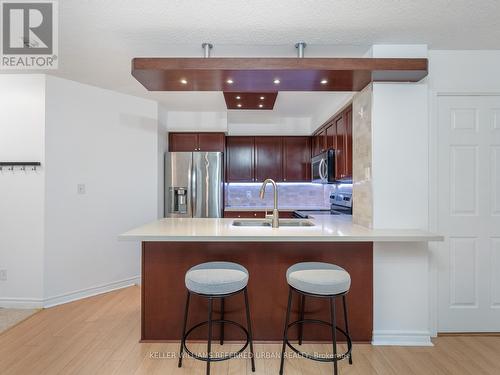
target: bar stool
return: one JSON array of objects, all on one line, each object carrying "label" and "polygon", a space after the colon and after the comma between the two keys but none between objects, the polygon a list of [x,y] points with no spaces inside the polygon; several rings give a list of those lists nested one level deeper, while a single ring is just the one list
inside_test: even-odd
[{"label": "bar stool", "polygon": [[[230,262],[207,262],[195,266],[188,270],[185,276],[185,283],[187,290],[183,327],[180,349],[178,367],[182,366],[183,353],[184,349],[191,356],[196,359],[207,362],[206,375],[210,375],[210,366],[211,362],[227,360],[235,357],[244,351],[249,344],[250,348],[252,371],[255,372],[254,354],[253,347],[251,323],[247,289],[249,274],[246,268],[238,264]],[[236,352],[220,357],[214,358],[211,353],[212,333],[212,324],[221,324],[220,344],[223,345],[224,335],[224,325],[228,324],[236,326],[244,332],[246,336],[246,342],[242,348]],[[236,322],[224,319],[224,299],[243,292],[244,294],[246,313],[247,328]],[[197,324],[186,331],[189,305],[191,294],[197,295],[208,299],[208,320]],[[186,339],[194,330],[204,325],[208,325],[207,357],[200,356],[190,351],[186,345]],[[220,299],[221,313],[221,319],[216,320],[212,319],[213,299]]]},{"label": "bar stool", "polygon": [[[349,273],[339,266],[327,263],[315,262],[298,263],[288,268],[286,275],[289,286],[289,293],[281,356],[280,375],[283,375],[285,350],[286,346],[290,347],[296,354],[309,359],[324,362],[334,362],[334,374],[338,375],[337,361],[349,357],[349,364],[352,364],[352,341],[349,332],[347,314],[347,310],[346,295],[349,290],[351,281]],[[299,325],[299,345],[302,344],[303,331],[302,327],[304,323],[311,323],[329,326],[331,329],[333,348],[333,354],[332,358],[325,358],[312,355],[300,351],[291,344],[288,339],[288,329],[293,326]],[[305,297],[328,298],[330,302],[330,308],[331,322],[313,319],[304,319]],[[301,297],[300,319],[290,323],[290,316],[293,292],[298,293]],[[336,325],[336,319],[335,302],[336,298],[342,296],[344,311],[345,331]],[[337,343],[336,330],[344,335],[347,341],[347,352],[337,355]]]}]

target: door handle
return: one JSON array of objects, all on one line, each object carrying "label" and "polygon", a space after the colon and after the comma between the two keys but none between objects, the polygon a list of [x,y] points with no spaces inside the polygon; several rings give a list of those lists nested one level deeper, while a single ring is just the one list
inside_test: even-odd
[{"label": "door handle", "polygon": [[324,165],[326,165],[326,163],[324,159],[321,159],[319,164],[318,169],[319,176],[321,180],[325,180],[326,178],[325,174],[324,173]]}]

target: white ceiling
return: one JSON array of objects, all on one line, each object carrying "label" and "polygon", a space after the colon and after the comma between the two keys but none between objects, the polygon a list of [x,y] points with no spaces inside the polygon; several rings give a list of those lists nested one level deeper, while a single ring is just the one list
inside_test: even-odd
[{"label": "white ceiling", "polygon": [[[59,70],[52,73],[58,76],[122,92],[158,100],[173,110],[195,110],[200,111],[225,110],[222,93],[148,93],[130,74],[130,61],[133,56],[201,56],[201,43],[206,40],[216,44],[212,56],[295,56],[294,43],[301,40],[307,41],[306,56],[362,56],[372,44],[427,44],[434,49],[500,49],[500,1],[484,0],[355,0],[273,0],[232,0],[228,1],[206,0],[150,0],[146,1],[120,0],[59,0],[60,38]],[[279,104],[302,115],[319,102],[311,96],[291,95],[289,104]]]}]

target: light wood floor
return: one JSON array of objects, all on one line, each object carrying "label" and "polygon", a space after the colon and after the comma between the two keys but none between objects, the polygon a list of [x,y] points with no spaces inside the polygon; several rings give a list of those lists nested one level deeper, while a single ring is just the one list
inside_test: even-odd
[{"label": "light wood floor", "polygon": [[[205,364],[193,359],[185,359],[183,368],[178,369],[176,359],[168,359],[169,353],[177,353],[178,344],[142,344],[138,342],[140,330],[140,290],[137,286],[44,310],[0,335],[0,375],[55,374],[204,374]],[[488,336],[453,336],[434,339],[435,347],[416,348],[402,347],[376,347],[366,344],[355,345],[353,354],[354,364],[350,367],[345,360],[340,363],[340,374],[381,374],[447,374],[451,375],[462,374],[500,374],[500,337]],[[299,374],[312,375],[333,373],[331,364],[318,363],[303,359],[288,359],[286,363],[285,374]],[[234,359],[212,365],[212,374],[251,374],[249,359]],[[279,360],[275,358],[258,358],[256,362],[257,374],[278,375]],[[256,353],[279,353],[280,346],[276,344],[257,345],[255,347]],[[303,345],[313,352],[327,352],[331,350],[330,345]],[[191,348],[204,352],[205,345],[193,344]],[[236,345],[228,344],[223,347],[224,352],[234,349]]]}]

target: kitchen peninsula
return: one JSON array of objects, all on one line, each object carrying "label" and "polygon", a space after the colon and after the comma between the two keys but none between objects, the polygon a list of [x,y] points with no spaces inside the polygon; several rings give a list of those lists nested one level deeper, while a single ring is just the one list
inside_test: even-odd
[{"label": "kitchen peninsula", "polygon": [[[257,226],[233,225],[238,223],[251,224],[251,220],[242,220],[215,218],[165,218],[129,231],[119,237],[124,240],[142,241],[142,327],[141,340],[146,341],[171,341],[180,339],[183,309],[183,301],[185,297],[184,274],[193,265],[209,261],[232,261],[244,265],[250,273],[249,288],[250,306],[253,318],[254,338],[258,341],[277,341],[281,339],[287,295],[286,270],[292,264],[303,261],[323,261],[337,264],[345,268],[351,275],[352,283],[348,298],[351,332],[354,341],[367,342],[372,341],[373,321],[373,242],[422,242],[443,240],[441,236],[418,230],[373,230],[353,224],[349,217],[325,215],[302,221],[300,226],[283,226],[273,228],[254,222]],[[226,300],[226,318],[238,321],[242,315],[241,304],[237,296]],[[205,320],[206,309],[200,299],[194,299],[191,307],[190,318],[193,322]],[[317,319],[326,318],[329,310],[320,305],[324,302],[311,300],[306,307],[306,315],[312,312]],[[328,340],[328,335],[319,327],[309,327],[304,340]],[[229,340],[241,340],[237,333],[228,327],[226,335]],[[280,220],[284,224],[292,223],[294,219]],[[194,333],[192,338],[203,338],[203,331],[198,337]],[[297,303],[293,310],[297,314]]]}]

